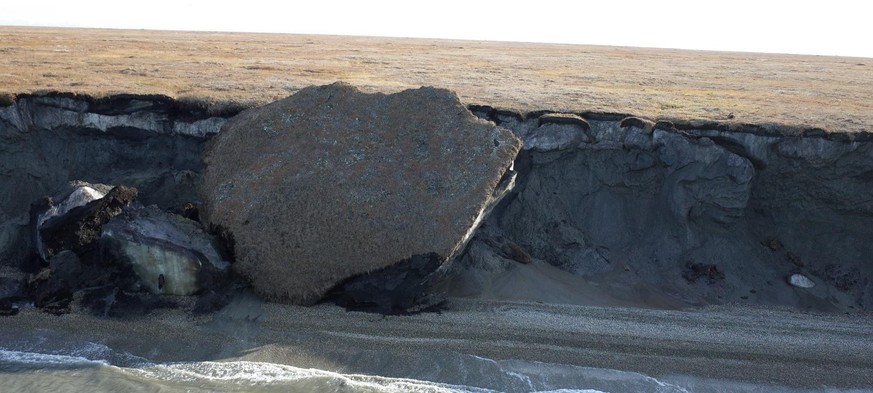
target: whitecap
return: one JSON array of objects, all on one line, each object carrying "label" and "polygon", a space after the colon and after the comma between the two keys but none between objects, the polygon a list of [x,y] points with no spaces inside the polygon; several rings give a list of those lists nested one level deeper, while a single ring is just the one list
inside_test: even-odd
[{"label": "whitecap", "polygon": [[156,380],[200,386],[209,385],[239,385],[252,387],[283,386],[291,388],[316,387],[327,390],[358,392],[398,393],[402,392],[425,393],[491,393],[493,390],[408,379],[352,374],[342,374],[324,370],[300,368],[292,366],[270,363],[243,361],[219,362],[205,361],[203,362],[185,362],[161,364],[145,367],[124,369],[129,373],[148,380]]},{"label": "whitecap", "polygon": [[105,365],[109,363],[103,359],[93,360],[82,356],[55,354],[48,354],[31,352],[0,349],[0,367],[7,365],[24,365],[36,367],[51,367],[64,366],[75,367]]}]

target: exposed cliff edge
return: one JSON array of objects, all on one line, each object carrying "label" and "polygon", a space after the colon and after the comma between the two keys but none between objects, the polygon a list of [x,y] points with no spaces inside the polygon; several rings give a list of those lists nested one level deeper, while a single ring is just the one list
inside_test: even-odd
[{"label": "exposed cliff edge", "polygon": [[166,209],[196,201],[201,169],[200,154],[207,137],[218,132],[221,126],[235,112],[212,114],[195,106],[182,104],[166,97],[121,95],[100,99],[64,94],[20,96],[10,105],[0,108],[0,219],[0,258],[3,265],[18,265],[28,258],[33,245],[25,230],[29,219],[27,213],[32,202],[55,194],[71,181],[86,180],[92,183],[121,184],[135,187],[140,190],[140,201],[147,205],[154,204]]},{"label": "exposed cliff edge", "polygon": [[[873,144],[846,136],[814,133],[806,136],[783,136],[776,130],[755,133],[726,131],[718,127],[680,130],[673,125],[630,118],[591,117],[556,121],[476,107],[476,113],[516,132],[526,145],[516,162],[519,179],[514,191],[491,217],[460,264],[487,266],[490,274],[465,275],[464,291],[476,293],[477,288],[500,286],[482,281],[505,278],[507,267],[493,245],[503,242],[517,245],[536,259],[583,277],[586,282],[619,299],[634,298],[659,306],[664,294],[691,304],[749,303],[783,305],[817,309],[869,308],[873,302],[873,244],[867,241],[873,233]],[[793,286],[792,273],[809,277],[815,286],[807,289]]]},{"label": "exposed cliff edge", "polygon": [[[522,114],[471,105],[473,113],[509,129],[526,143],[516,162],[517,186],[489,216],[462,256],[448,268],[449,287],[455,294],[501,296],[498,281],[522,272],[569,275],[619,298],[631,291],[646,299],[676,299],[678,304],[711,304],[743,302],[821,309],[871,308],[873,297],[873,198],[873,143],[867,134],[826,134],[813,129],[796,136],[781,135],[777,126],[730,130],[717,124],[668,124],[605,114],[556,115],[545,112]],[[100,100],[61,94],[22,96],[0,110],[0,254],[4,287],[15,288],[13,270],[31,265],[37,256],[27,228],[30,203],[54,193],[73,180],[135,186],[143,203],[167,209],[198,202],[202,146],[234,113],[215,114],[159,96],[118,96]],[[807,277],[815,286],[805,288],[792,285],[794,273]]]}]

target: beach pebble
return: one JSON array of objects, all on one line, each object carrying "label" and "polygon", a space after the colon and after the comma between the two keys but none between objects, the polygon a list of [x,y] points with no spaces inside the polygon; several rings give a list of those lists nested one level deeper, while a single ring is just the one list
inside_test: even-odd
[{"label": "beach pebble", "polygon": [[791,285],[796,287],[803,288],[811,288],[815,286],[815,283],[809,278],[804,275],[800,274],[792,274],[788,280]]}]

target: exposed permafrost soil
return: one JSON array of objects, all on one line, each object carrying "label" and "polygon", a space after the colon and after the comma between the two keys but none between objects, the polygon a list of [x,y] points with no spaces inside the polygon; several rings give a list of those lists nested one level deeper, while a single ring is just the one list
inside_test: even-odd
[{"label": "exposed permafrost soil", "polygon": [[[868,198],[873,189],[873,144],[808,137],[769,136],[704,129],[677,130],[635,121],[592,120],[588,122],[558,124],[540,119],[523,119],[486,111],[479,114],[515,131],[525,142],[525,149],[516,161],[518,185],[486,223],[457,265],[462,293],[480,293],[487,297],[515,296],[521,289],[508,287],[493,294],[494,280],[504,279],[520,260],[508,245],[514,244],[529,254],[534,263],[542,262],[585,278],[586,283],[598,285],[605,304],[620,304],[629,300],[653,307],[676,307],[671,298],[690,304],[744,303],[781,305],[820,310],[869,308],[873,299],[873,248],[866,240],[873,234],[873,202]],[[791,274],[804,274],[815,282],[814,288],[795,288],[788,283]],[[574,302],[572,293],[563,300]]]},{"label": "exposed permafrost soil", "polygon": [[[213,108],[251,106],[280,99],[306,86],[343,81],[370,91],[392,92],[422,86],[446,87],[457,92],[464,102],[527,111],[544,110],[632,114],[658,120],[689,122],[696,128],[707,122],[722,122],[737,130],[747,126],[764,127],[791,134],[814,128],[834,132],[873,131],[873,112],[869,93],[873,90],[873,59],[565,45],[388,38],[225,33],[164,32],[137,30],[107,30],[0,27],[0,93],[28,93],[44,91],[65,91],[94,96],[125,93],[166,95],[182,100],[208,102]],[[616,29],[622,21],[616,16]]]},{"label": "exposed permafrost soil", "polygon": [[[873,301],[873,244],[866,240],[873,237],[873,142],[861,139],[734,132],[708,128],[676,128],[639,119],[520,114],[473,105],[473,112],[515,132],[526,144],[514,167],[519,173],[515,190],[495,209],[462,256],[447,267],[450,291],[466,296],[500,297],[532,290],[521,286],[558,280],[566,294],[527,299],[558,302],[676,307],[698,304],[749,303],[827,310],[868,309]],[[101,100],[67,95],[25,96],[0,109],[0,256],[5,267],[19,267],[33,259],[27,212],[32,201],[52,194],[72,180],[136,186],[144,203],[167,208],[198,201],[203,143],[219,129],[231,112],[217,115],[166,98],[150,96],[119,96]],[[586,283],[586,295],[601,290],[613,303],[571,294],[575,277]],[[812,289],[789,286],[790,274],[804,274],[814,282]],[[521,280],[516,272],[521,263],[534,265]]]}]

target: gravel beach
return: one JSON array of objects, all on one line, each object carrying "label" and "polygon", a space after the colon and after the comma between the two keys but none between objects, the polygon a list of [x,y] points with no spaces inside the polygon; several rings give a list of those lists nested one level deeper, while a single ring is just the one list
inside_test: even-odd
[{"label": "gravel beach", "polygon": [[873,318],[869,315],[814,314],[733,306],[690,311],[682,311],[453,299],[445,312],[403,316],[388,316],[351,312],[329,304],[309,308],[263,303],[250,295],[241,295],[228,307],[215,315],[195,318],[177,311],[160,312],[134,320],[101,319],[78,313],[58,317],[32,310],[23,310],[19,316],[4,319],[0,327],[4,345],[21,345],[43,336],[59,348],[74,342],[93,342],[158,362],[219,361],[242,360],[282,364],[340,372],[416,379],[489,388],[473,368],[465,366],[464,359],[490,359],[494,361],[523,361],[639,372],[662,380],[692,377],[717,383],[741,383],[797,389],[869,389],[873,384]]}]

